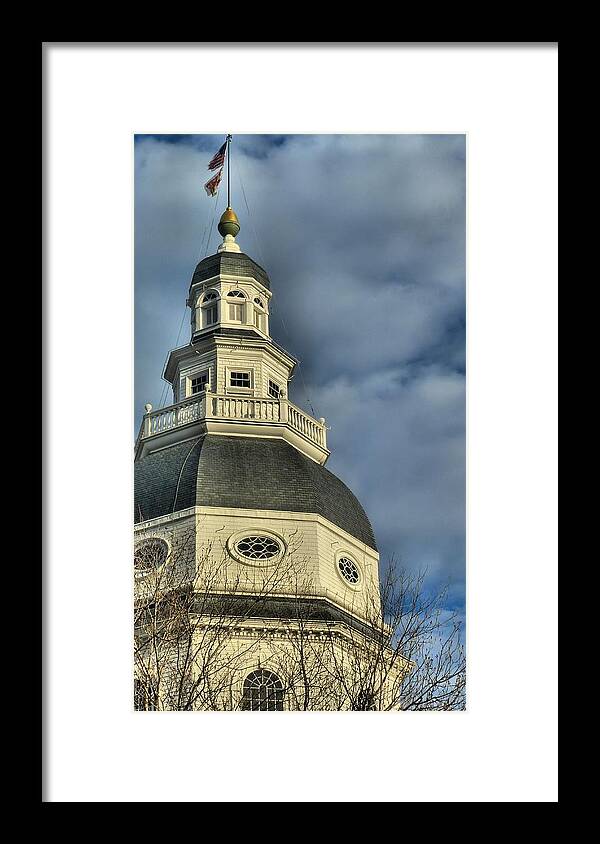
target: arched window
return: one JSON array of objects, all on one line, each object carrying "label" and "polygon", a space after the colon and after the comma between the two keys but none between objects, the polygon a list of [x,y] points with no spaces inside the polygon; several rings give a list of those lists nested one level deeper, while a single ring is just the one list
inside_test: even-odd
[{"label": "arched window", "polygon": [[244,681],[243,694],[241,705],[241,710],[260,711],[283,711],[283,685],[280,679],[272,672],[264,669],[260,669],[249,674]]},{"label": "arched window", "polygon": [[203,297],[200,308],[197,309],[196,324],[196,329],[204,328],[218,323],[218,301],[219,297],[217,292],[209,289]]},{"label": "arched window", "polygon": [[233,300],[228,303],[228,317],[229,321],[245,323],[245,304],[246,296],[240,289],[233,289],[227,295],[228,299]]}]

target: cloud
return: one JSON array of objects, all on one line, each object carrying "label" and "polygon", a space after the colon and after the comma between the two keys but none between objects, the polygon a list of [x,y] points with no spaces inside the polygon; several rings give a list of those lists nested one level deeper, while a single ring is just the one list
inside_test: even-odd
[{"label": "cloud", "polygon": [[[302,361],[289,391],[293,401],[327,418],[332,455],[327,465],[357,493],[374,525],[383,559],[395,553],[411,568],[427,567],[434,578],[450,581],[457,604],[464,593],[465,468],[465,144],[463,135],[297,135],[293,136],[235,136],[232,153],[232,202],[241,221],[240,246],[269,272],[273,291],[271,328],[274,337]],[[158,406],[166,394],[159,376],[168,350],[189,339],[189,315],[184,306],[190,278],[198,259],[217,250],[216,222],[225,202],[207,199],[202,186],[209,176],[205,166],[222,141],[222,136],[137,136],[135,165],[136,309],[136,420],[147,400]]]}]

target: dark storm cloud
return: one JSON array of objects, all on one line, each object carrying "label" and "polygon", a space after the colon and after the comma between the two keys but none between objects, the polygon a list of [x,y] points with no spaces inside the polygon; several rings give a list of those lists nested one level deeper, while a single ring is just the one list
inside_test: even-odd
[{"label": "dark storm cloud", "polygon": [[[303,361],[289,390],[293,401],[327,419],[332,455],[327,465],[357,493],[373,523],[384,559],[394,552],[409,566],[425,566],[439,579],[451,578],[455,599],[460,603],[464,583],[465,457],[465,142],[463,136],[292,135],[235,137],[232,161],[233,204],[241,220],[240,246],[268,270],[274,292],[271,327],[273,336]],[[167,351],[175,345],[191,274],[198,259],[214,252],[220,239],[216,233],[215,204],[203,191],[208,160],[222,142],[223,136],[137,136],[136,151],[136,420],[147,400],[159,407],[162,387],[160,375]],[[189,340],[189,316],[186,312],[179,346]],[[221,196],[216,211],[226,204]]]}]

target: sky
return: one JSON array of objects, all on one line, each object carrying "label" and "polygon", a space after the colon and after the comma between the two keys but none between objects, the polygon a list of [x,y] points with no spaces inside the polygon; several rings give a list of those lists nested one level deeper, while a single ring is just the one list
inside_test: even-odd
[{"label": "sky", "polygon": [[[235,135],[231,146],[232,204],[242,226],[236,242],[269,273],[272,292],[270,326],[271,336],[301,361],[288,391],[293,402],[327,421],[330,456],[326,465],[356,493],[373,525],[383,563],[393,556],[406,568],[426,571],[431,587],[449,583],[447,605],[460,611],[465,605],[465,135],[351,135]],[[208,162],[224,140],[224,135],[137,135],[135,141],[135,422],[137,431],[146,401],[157,408],[173,401],[161,376],[168,351],[190,341],[190,314],[184,303],[196,263],[216,250],[221,240],[215,227],[226,204],[225,178],[216,201],[204,192]]]}]

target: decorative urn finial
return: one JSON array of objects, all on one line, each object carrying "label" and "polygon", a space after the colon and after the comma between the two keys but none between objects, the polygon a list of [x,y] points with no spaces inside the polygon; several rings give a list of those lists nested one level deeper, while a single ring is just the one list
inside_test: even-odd
[{"label": "decorative urn finial", "polygon": [[223,237],[230,235],[235,238],[239,232],[240,228],[238,217],[231,207],[228,206],[221,216],[218,226],[218,230]]},{"label": "decorative urn finial", "polygon": [[240,229],[240,225],[236,214],[229,205],[221,216],[218,226],[218,230],[223,237],[223,243],[218,247],[217,252],[241,252],[240,246],[235,241],[235,237],[238,233]]}]

